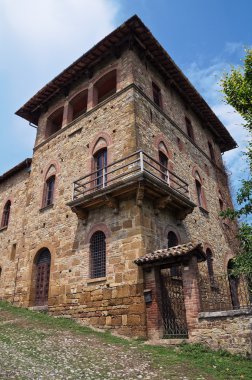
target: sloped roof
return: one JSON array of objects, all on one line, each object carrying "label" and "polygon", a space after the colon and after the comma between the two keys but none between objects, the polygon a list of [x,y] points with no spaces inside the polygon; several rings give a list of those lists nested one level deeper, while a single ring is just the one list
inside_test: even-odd
[{"label": "sloped roof", "polygon": [[194,253],[197,257],[199,261],[201,261],[205,260],[205,255],[203,251],[203,248],[201,243],[197,243],[189,242],[189,243],[178,245],[171,248],[157,250],[153,252],[140,257],[138,259],[134,260],[134,263],[140,266],[146,264],[150,264],[156,262],[163,261],[171,259],[177,257],[182,257],[187,256]]},{"label": "sloped roof", "polygon": [[30,158],[26,158],[26,159],[9,170],[0,176],[0,183],[12,176],[20,171],[24,169],[29,168],[32,162],[32,159]]},{"label": "sloped roof", "polygon": [[172,83],[183,96],[185,96],[192,109],[200,115],[204,120],[206,126],[211,129],[219,137],[219,144],[222,151],[227,151],[236,147],[237,145],[233,138],[205,101],[182,72],[140,19],[135,15],[125,22],[78,59],[35,94],[31,99],[15,113],[24,118],[30,122],[37,124],[40,111],[40,107],[47,103],[60,93],[64,92],[71,83],[85,73],[88,74],[97,63],[113,52],[115,54],[118,47],[127,42],[129,46],[135,44],[143,50],[146,56],[157,69],[164,75],[168,82]]}]

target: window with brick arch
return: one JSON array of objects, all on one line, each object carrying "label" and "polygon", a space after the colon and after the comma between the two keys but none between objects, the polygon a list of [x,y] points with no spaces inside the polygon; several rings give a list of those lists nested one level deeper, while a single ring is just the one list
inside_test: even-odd
[{"label": "window with brick arch", "polygon": [[55,181],[55,175],[53,175],[48,178],[47,179],[45,183],[44,196],[43,207],[46,207],[52,205],[54,200]]},{"label": "window with brick arch", "polygon": [[95,186],[98,188],[103,187],[105,187],[107,183],[107,148],[105,148],[98,150],[99,151],[94,154],[94,170],[95,174],[96,182]]},{"label": "window with brick arch", "polygon": [[74,120],[87,111],[87,110],[88,90],[84,90],[73,98],[70,103],[70,104],[72,108],[72,120]]},{"label": "window with brick arch", "polygon": [[64,109],[65,108],[61,107],[55,111],[48,117],[46,126],[45,137],[47,138],[49,137],[61,129],[63,121],[63,113]]},{"label": "window with brick arch", "polygon": [[168,158],[163,152],[159,150],[159,160],[160,166],[161,178],[165,181],[167,182],[168,180]]},{"label": "window with brick arch", "polygon": [[11,208],[11,202],[12,201],[8,200],[5,205],[3,211],[1,223],[1,228],[7,227],[9,223],[10,214]]},{"label": "window with brick arch", "polygon": [[94,85],[94,105],[97,105],[111,96],[116,93],[117,87],[117,72],[116,70],[112,70],[97,81]]},{"label": "window with brick arch", "polygon": [[105,234],[101,231],[96,231],[92,236],[90,240],[90,257],[91,261],[90,270],[90,277],[93,278],[105,277],[106,275],[106,238]]},{"label": "window with brick arch", "polygon": [[179,242],[178,243],[178,238],[176,234],[173,231],[169,231],[167,236],[168,242],[168,248],[171,248],[177,246]]}]

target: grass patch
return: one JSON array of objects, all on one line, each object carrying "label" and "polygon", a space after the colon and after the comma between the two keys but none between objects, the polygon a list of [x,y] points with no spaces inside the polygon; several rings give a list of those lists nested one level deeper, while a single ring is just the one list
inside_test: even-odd
[{"label": "grass patch", "polygon": [[183,344],[175,348],[159,346],[145,346],[144,350],[152,353],[154,360],[163,365],[167,365],[167,361],[174,364],[185,363],[196,368],[200,369],[205,373],[212,375],[215,379],[222,380],[236,380],[240,379],[249,380],[252,378],[252,361],[238,355],[234,355],[222,350],[214,351],[200,344]]},{"label": "grass patch", "polygon": [[[195,344],[193,345],[185,344],[175,347],[170,347],[145,345],[143,340],[129,340],[113,335],[109,332],[101,332],[95,331],[90,328],[83,326],[70,319],[61,317],[57,318],[52,317],[47,314],[13,306],[6,302],[0,300],[0,311],[2,314],[1,322],[4,318],[5,313],[15,321],[7,321],[0,325],[0,342],[10,345],[14,344],[18,337],[22,337],[22,341],[20,345],[20,350],[24,350],[30,356],[35,356],[39,357],[39,353],[36,349],[36,344],[48,338],[48,335],[56,335],[57,331],[67,331],[79,335],[83,334],[101,340],[101,349],[103,344],[124,346],[125,351],[134,350],[150,359],[156,368],[162,367],[163,372],[168,374],[171,368],[178,374],[181,367],[188,369],[188,374],[194,379],[200,379],[197,374],[210,375],[211,379],[220,380],[248,380],[252,379],[252,361],[236,355],[232,355],[224,351],[213,351],[201,345]],[[30,346],[30,341],[34,341],[34,349],[32,352]],[[17,324],[14,319],[18,320]]]}]

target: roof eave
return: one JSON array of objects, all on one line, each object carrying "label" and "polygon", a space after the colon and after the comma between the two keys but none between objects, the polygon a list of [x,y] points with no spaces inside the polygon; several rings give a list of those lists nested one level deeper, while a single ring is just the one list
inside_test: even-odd
[{"label": "roof eave", "polygon": [[32,160],[31,158],[26,158],[25,160],[16,165],[6,172],[1,175],[0,178],[0,183],[1,183],[19,172],[25,169],[27,169],[31,166]]},{"label": "roof eave", "polygon": [[170,78],[177,88],[187,99],[193,110],[199,114],[209,124],[212,131],[218,137],[221,150],[223,152],[236,148],[237,144],[225,127],[202,97],[164,49],[155,38],[147,27],[143,23],[138,16],[134,15],[120,26],[109,34],[53,79],[38,92],[15,113],[17,115],[37,125],[40,111],[39,108],[58,94],[75,79],[86,71],[116,46],[120,45],[128,38],[130,44],[134,38],[149,55],[162,72],[168,78]]}]

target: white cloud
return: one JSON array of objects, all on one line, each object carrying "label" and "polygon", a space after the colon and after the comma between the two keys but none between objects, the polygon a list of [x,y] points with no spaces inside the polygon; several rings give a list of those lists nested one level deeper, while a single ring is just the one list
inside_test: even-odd
[{"label": "white cloud", "polygon": [[48,51],[54,50],[58,47],[68,50],[75,46],[82,47],[85,51],[87,43],[89,45],[93,43],[110,31],[118,8],[115,1],[109,0],[97,0],[93,1],[87,0],[41,0],[37,1],[31,0],[0,0],[0,9],[2,29],[2,37],[4,39],[3,30],[11,35],[21,46],[27,50],[31,49],[43,55]]},{"label": "white cloud", "polygon": [[[34,129],[29,127],[27,122],[12,114],[43,86],[115,28],[116,17],[119,11],[120,4],[115,0],[0,0],[0,80],[1,84],[0,91],[1,104],[4,111],[0,113],[0,125],[5,127],[1,130],[0,151],[0,173],[24,159],[27,155],[31,156],[34,140]],[[9,150],[9,141],[13,143]]]}]

